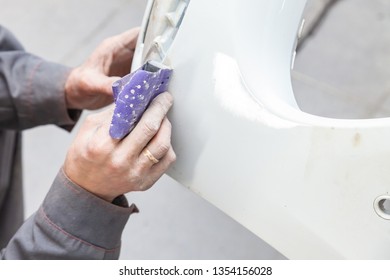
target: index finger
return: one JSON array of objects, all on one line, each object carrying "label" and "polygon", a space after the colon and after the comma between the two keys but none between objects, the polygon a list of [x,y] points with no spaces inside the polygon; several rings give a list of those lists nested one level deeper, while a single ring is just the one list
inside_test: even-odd
[{"label": "index finger", "polygon": [[[115,61],[120,61],[124,60],[128,62],[127,60],[132,57],[136,46],[140,28],[136,27],[131,29],[114,36],[109,37],[102,41],[92,54],[89,60],[95,62],[97,61],[101,61],[101,57],[102,55],[106,56],[105,66],[108,67]],[[130,67],[130,63],[126,66]]]},{"label": "index finger", "polygon": [[138,27],[136,27],[119,34],[118,34],[116,38],[121,46],[125,48],[130,50],[134,51],[135,48],[137,43],[137,39],[139,34],[140,28]]},{"label": "index finger", "polygon": [[173,103],[173,98],[171,94],[167,92],[165,92],[158,95],[151,103],[148,108],[144,113],[137,125],[129,135],[123,139],[121,145],[125,145],[127,149],[133,150],[131,151],[139,155],[149,142],[157,133],[160,128],[161,124]]}]

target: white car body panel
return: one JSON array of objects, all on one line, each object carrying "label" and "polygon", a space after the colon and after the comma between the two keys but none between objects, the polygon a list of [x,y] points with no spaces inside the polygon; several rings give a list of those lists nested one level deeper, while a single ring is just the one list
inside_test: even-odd
[{"label": "white car body panel", "polygon": [[[169,171],[169,175],[207,200],[253,232],[287,257],[293,259],[390,259],[390,230],[389,213],[382,203],[387,199],[390,188],[390,119],[341,120],[319,117],[302,112],[297,106],[292,88],[290,71],[305,0],[290,1],[282,0],[191,0],[176,36],[164,51],[163,62],[175,70],[169,89],[175,100],[169,118],[173,125],[172,141],[178,159]],[[183,9],[181,0],[157,1],[162,10],[154,13],[154,20],[148,21],[153,1],[149,2],[141,33],[146,33],[146,40],[141,34],[132,66],[134,70],[148,59],[156,57],[149,51],[154,39],[165,32],[170,25],[164,20],[165,8],[174,18],[176,9]]]}]

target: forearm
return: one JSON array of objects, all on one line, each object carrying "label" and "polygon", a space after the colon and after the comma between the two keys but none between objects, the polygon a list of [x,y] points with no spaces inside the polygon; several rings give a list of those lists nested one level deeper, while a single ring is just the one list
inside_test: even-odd
[{"label": "forearm", "polygon": [[23,129],[45,124],[56,124],[63,127],[72,126],[79,115],[79,111],[68,111],[65,99],[64,86],[70,72],[69,67],[46,61],[38,57],[24,51],[20,44],[10,32],[0,26],[0,129]]},{"label": "forearm", "polygon": [[121,235],[124,227],[130,215],[138,210],[134,205],[127,207],[127,203],[124,199],[121,206],[109,203],[91,194],[73,183],[60,171],[49,192],[38,212],[27,220],[11,240],[7,247],[2,250],[0,255],[2,259],[115,259],[119,257]]},{"label": "forearm", "polygon": [[74,121],[71,117],[66,107],[64,92],[64,87],[65,81],[70,70],[63,66],[45,61],[39,58],[24,52],[15,51],[13,52],[0,52],[0,127],[7,129],[24,129],[40,125],[49,124],[56,124],[60,126],[74,125]]}]

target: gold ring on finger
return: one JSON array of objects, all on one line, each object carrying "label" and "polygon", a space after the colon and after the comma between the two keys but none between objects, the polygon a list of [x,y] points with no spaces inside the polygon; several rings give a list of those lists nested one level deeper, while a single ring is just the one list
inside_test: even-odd
[{"label": "gold ring on finger", "polygon": [[159,160],[153,156],[153,154],[146,148],[143,152],[144,155],[151,161],[155,164],[159,162]]}]

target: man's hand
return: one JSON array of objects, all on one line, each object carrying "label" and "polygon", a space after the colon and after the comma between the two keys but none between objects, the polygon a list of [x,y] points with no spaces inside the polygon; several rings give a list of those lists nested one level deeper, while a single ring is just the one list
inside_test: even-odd
[{"label": "man's hand", "polygon": [[97,109],[105,106],[113,102],[112,91],[112,83],[121,77],[129,73],[139,31],[139,28],[134,28],[130,30],[115,36],[105,39],[82,65],[73,69],[68,78],[65,85],[65,91],[66,101],[68,109]]},{"label": "man's hand", "polygon": [[143,115],[140,121],[134,129],[128,136],[121,140],[112,139],[109,135],[109,129],[113,107],[100,113],[88,116],[68,152],[64,165],[64,171],[70,180],[92,193],[110,202],[119,195],[134,191],[139,191],[148,189],[155,183],[175,160],[176,156],[171,145],[171,125],[166,116],[168,111],[172,105],[173,99],[169,93],[165,92],[155,98]]}]

